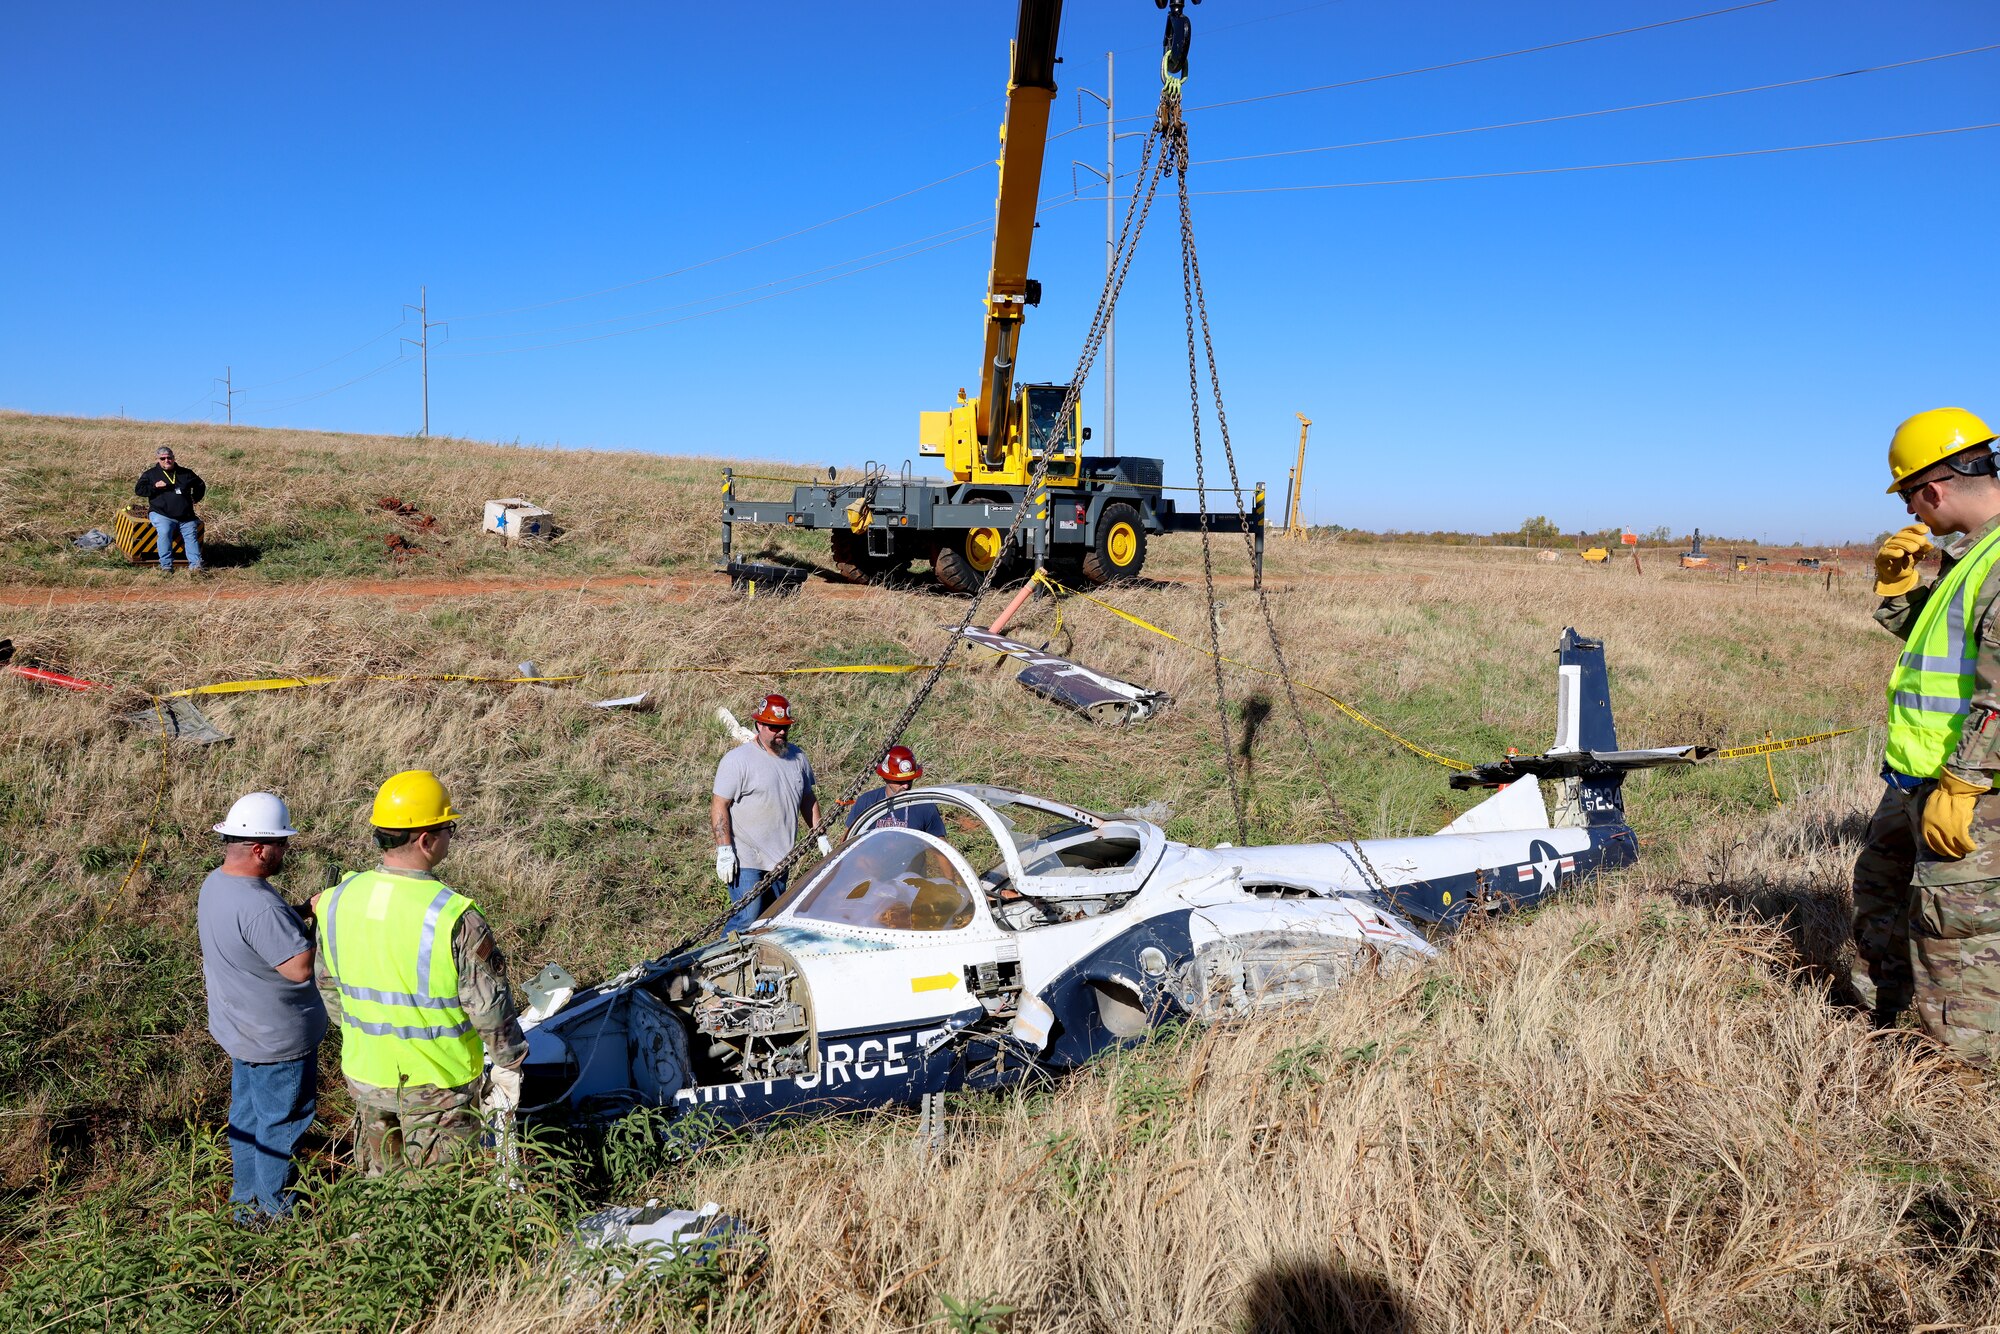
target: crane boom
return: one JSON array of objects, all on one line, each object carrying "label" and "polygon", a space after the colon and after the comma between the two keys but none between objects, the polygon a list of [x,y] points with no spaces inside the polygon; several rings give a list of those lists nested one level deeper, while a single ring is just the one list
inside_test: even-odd
[{"label": "crane boom", "polygon": [[1050,109],[1056,89],[1054,74],[1062,0],[1022,0],[1019,10],[1001,144],[980,393],[975,406],[976,432],[987,467],[998,466],[1005,448],[1016,351],[1025,307],[1038,303],[1039,293],[1028,275]]},{"label": "crane boom", "polygon": [[[1058,58],[1056,54],[1063,0],[1019,0],[1004,112],[977,398],[961,387],[951,407],[918,413],[918,453],[943,460],[944,478],[913,476],[907,461],[898,476],[872,460],[859,480],[799,483],[787,502],[742,500],[736,493],[737,477],[725,473],[722,514],[723,566],[741,582],[784,578],[786,568],[739,561],[732,554],[736,524],[825,530],[832,564],[842,578],[858,583],[898,576],[916,561],[928,561],[937,584],[954,593],[975,593],[995,578],[1013,578],[1032,566],[1071,586],[1112,583],[1139,576],[1150,537],[1182,532],[1241,531],[1250,538],[1254,568],[1261,577],[1265,522],[1265,488],[1258,482],[1250,509],[1231,514],[1183,511],[1167,491],[1164,460],[1132,454],[1096,457],[1084,453],[1092,432],[1074,412],[1080,381],[1026,382],[1016,372],[1025,308],[1039,304],[1041,286],[1029,274]],[[1180,95],[1191,31],[1182,7],[1200,0],[1155,0],[1168,13],[1161,68],[1163,99]],[[1107,327],[1116,285],[1107,271],[1106,288],[1074,376],[1084,375]],[[1113,254],[1121,279],[1145,215],[1134,201]]]}]

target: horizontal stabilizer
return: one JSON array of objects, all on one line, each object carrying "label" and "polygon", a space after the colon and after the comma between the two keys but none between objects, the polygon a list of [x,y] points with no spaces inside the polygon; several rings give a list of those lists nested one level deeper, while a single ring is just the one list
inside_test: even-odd
[{"label": "horizontal stabilizer", "polygon": [[1713,756],[1716,748],[1694,744],[1634,750],[1555,752],[1534,756],[1514,756],[1481,764],[1465,772],[1454,774],[1449,781],[1452,788],[1462,790],[1477,787],[1500,787],[1527,776],[1539,779],[1602,778],[1640,769],[1697,763]]}]

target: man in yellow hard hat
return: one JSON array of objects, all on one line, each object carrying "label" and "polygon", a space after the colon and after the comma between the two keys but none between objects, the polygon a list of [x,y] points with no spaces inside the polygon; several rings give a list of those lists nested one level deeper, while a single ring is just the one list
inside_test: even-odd
[{"label": "man in yellow hard hat", "polygon": [[[1855,989],[1885,1026],[1913,1002],[1923,1031],[1972,1063],[2000,1070],[2000,798],[1991,795],[2000,761],[2000,634],[1993,612],[2000,592],[2000,491],[1993,433],[1979,417],[1961,408],[1939,408],[1912,416],[1896,430],[1889,449],[1890,487],[1917,521],[1885,540],[1876,557],[1877,621],[1906,642],[1889,682],[1883,793],[1854,872]],[[1937,579],[1920,583],[1919,561],[1934,549],[1929,534],[1948,535]]]},{"label": "man in yellow hard hat", "polygon": [[442,783],[428,770],[398,772],[380,786],[370,818],[382,862],[376,870],[351,875],[315,900],[319,943],[314,972],[330,1016],[342,1031],[342,1069],[358,1113],[357,1165],[376,1176],[400,1164],[424,1165],[442,1160],[476,1140],[483,1126],[476,1107],[483,1090],[485,1057],[493,1063],[492,1081],[518,1092],[519,1070],[528,1051],[509,990],[505,960],[474,902],[441,883],[433,872],[449,852],[458,816]]}]

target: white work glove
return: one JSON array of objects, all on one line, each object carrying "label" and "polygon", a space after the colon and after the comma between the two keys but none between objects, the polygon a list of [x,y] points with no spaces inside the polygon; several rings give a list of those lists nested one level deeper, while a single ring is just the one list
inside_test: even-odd
[{"label": "white work glove", "polygon": [[523,1084],[523,1075],[520,1067],[508,1068],[496,1066],[489,1071],[486,1104],[496,1110],[512,1111],[519,1108]]},{"label": "white work glove", "polygon": [[720,881],[726,886],[733,887],[738,867],[737,857],[732,846],[727,845],[716,848],[715,870]]},{"label": "white work glove", "polygon": [[816,846],[822,857],[829,856],[832,850],[832,845],[828,835],[821,834],[816,837]]}]

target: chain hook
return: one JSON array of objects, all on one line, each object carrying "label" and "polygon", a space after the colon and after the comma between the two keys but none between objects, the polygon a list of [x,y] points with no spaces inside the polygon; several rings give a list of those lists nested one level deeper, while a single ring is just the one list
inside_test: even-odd
[{"label": "chain hook", "polygon": [[1168,11],[1164,35],[1161,68],[1162,84],[1167,96],[1178,99],[1183,84],[1189,72],[1188,55],[1191,42],[1191,23],[1184,11],[1185,0],[1156,0],[1156,5]]}]

